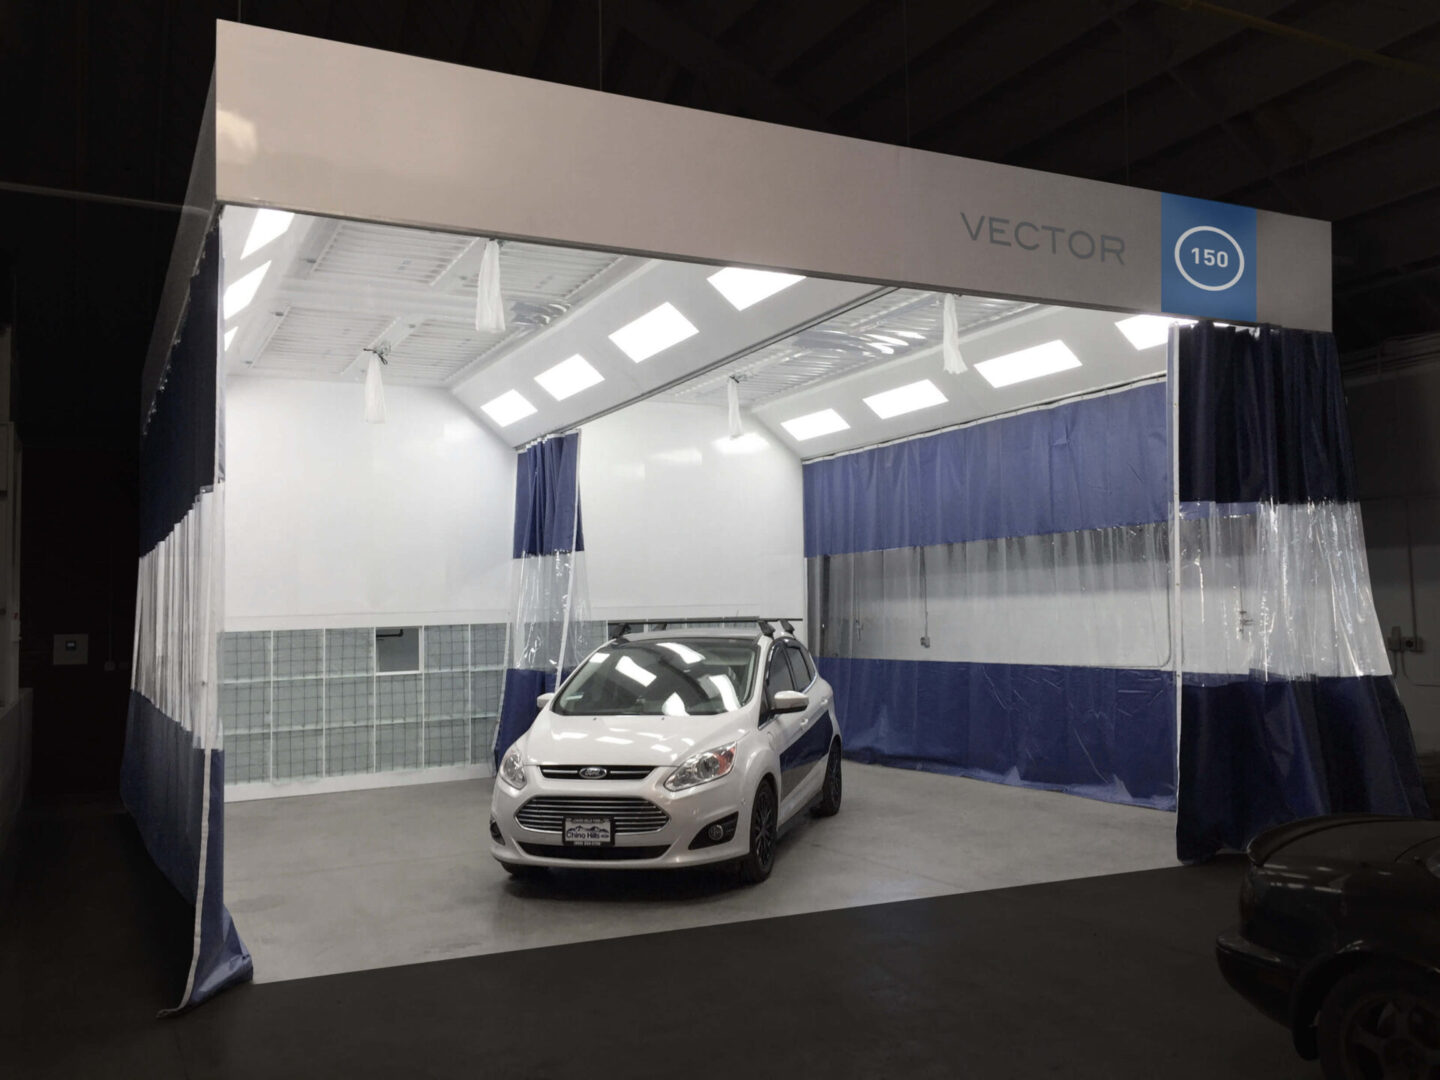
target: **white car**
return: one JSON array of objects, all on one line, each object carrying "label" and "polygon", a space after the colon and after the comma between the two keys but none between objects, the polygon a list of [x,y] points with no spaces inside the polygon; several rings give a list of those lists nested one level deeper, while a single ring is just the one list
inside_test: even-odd
[{"label": "white car", "polygon": [[618,636],[591,654],[556,691],[538,698],[540,711],[530,730],[504,752],[494,787],[490,826],[493,856],[513,874],[543,867],[657,868],[735,862],[744,881],[761,882],[771,873],[779,830],[807,808],[824,817],[838,812],[842,795],[841,743],[831,690],[801,642],[762,623],[760,631],[672,630]]}]

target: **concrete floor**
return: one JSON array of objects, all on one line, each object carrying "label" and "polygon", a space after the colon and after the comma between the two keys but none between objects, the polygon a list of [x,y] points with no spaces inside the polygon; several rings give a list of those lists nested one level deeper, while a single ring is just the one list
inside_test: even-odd
[{"label": "concrete floor", "polygon": [[555,871],[539,882],[513,882],[488,854],[487,822],[491,780],[436,784],[247,802],[226,807],[226,900],[240,933],[254,956],[256,981],[274,981],[770,917],[1173,866],[1174,815],[1061,795],[925,773],[846,763],[845,803],[837,818],[802,821],[784,836],[772,878],[756,888],[740,887],[725,872]]}]

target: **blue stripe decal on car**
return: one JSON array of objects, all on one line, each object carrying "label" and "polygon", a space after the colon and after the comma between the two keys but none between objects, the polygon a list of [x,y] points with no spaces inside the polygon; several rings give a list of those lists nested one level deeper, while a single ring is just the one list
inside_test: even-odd
[{"label": "blue stripe decal on car", "polygon": [[804,782],[817,762],[827,758],[831,741],[835,733],[835,725],[831,714],[827,711],[794,743],[785,749],[780,756],[781,774],[783,792],[787,794]]}]

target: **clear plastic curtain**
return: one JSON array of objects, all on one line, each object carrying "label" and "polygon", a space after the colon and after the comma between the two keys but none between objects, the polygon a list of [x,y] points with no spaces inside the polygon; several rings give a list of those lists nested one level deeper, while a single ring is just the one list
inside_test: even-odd
[{"label": "clear plastic curtain", "polygon": [[1335,811],[1427,814],[1407,715],[1394,689],[1387,651],[1374,608],[1335,344],[1331,335],[1269,328],[1249,329],[1202,324],[1178,330],[1174,373],[1178,394],[1178,539],[1182,684],[1178,849],[1183,860],[1202,859],[1224,848],[1242,848],[1260,831],[1279,822]]}]

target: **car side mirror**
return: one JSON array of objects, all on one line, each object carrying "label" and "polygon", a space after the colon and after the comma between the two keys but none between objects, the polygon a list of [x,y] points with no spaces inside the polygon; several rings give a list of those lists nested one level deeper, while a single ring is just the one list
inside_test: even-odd
[{"label": "car side mirror", "polygon": [[555,696],[553,692],[547,692],[539,695],[536,699],[537,710],[544,710],[550,703]]},{"label": "car side mirror", "polygon": [[777,714],[804,711],[809,707],[809,696],[803,692],[792,690],[782,690],[773,694],[770,699],[770,711]]}]

